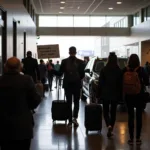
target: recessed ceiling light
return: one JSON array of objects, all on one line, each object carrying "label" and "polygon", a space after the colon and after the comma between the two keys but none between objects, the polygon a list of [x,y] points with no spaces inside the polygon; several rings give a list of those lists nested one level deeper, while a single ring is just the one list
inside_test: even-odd
[{"label": "recessed ceiling light", "polygon": [[114,9],[111,7],[107,9],[112,10]]},{"label": "recessed ceiling light", "polygon": [[63,12],[58,12],[61,13]]},{"label": "recessed ceiling light", "polygon": [[117,4],[122,4],[122,2],[118,1]]},{"label": "recessed ceiling light", "polygon": [[64,4],[65,4],[65,1],[62,1],[59,3]]},{"label": "recessed ceiling light", "polygon": [[80,6],[78,6],[77,9],[80,9]]},{"label": "recessed ceiling light", "polygon": [[64,7],[60,7],[60,9],[64,9]]}]

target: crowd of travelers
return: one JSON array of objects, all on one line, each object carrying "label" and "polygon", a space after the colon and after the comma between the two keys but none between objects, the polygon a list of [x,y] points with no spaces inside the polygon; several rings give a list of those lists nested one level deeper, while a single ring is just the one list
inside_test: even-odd
[{"label": "crowd of travelers", "polygon": [[[40,60],[40,64],[38,66],[38,61],[32,57],[32,52],[30,51],[27,52],[27,58],[22,59],[22,63],[17,57],[12,57],[7,60],[4,70],[4,74],[0,78],[0,121],[1,119],[0,128],[0,144],[1,150],[15,149],[16,150],[29,150],[30,148],[31,139],[33,138],[33,132],[34,122],[32,109],[33,110],[41,103],[41,98],[38,93],[35,87],[35,83],[41,82],[44,86],[48,78],[49,89],[51,93],[53,85],[53,79],[56,75],[56,89],[59,85],[58,82],[61,82],[61,78],[63,75],[63,86],[68,106],[69,120],[68,126],[72,127],[73,124],[76,127],[80,126],[77,120],[78,118],[80,95],[85,72],[84,71],[85,66],[88,60],[84,61],[77,58],[76,55],[76,47],[69,47],[69,57],[65,59],[59,65],[59,61],[54,65],[52,60],[50,60],[46,63],[42,60]],[[134,142],[134,138],[136,138],[136,144],[141,144],[142,116],[142,106],[144,102],[142,98],[144,94],[145,90],[145,86],[149,86],[149,62],[146,63],[145,67],[141,67],[139,58],[136,54],[132,54],[129,58],[127,66],[122,70],[118,67],[117,57],[115,53],[110,53],[107,64],[100,72],[97,96],[102,102],[103,106],[103,113],[105,122],[108,129],[107,136],[109,138],[113,136],[113,130],[115,125],[118,100],[124,98],[125,100],[128,112],[128,122],[129,134],[130,138],[127,142],[132,145]],[[135,137],[134,130],[134,108],[136,108],[136,135]],[[72,112],[72,103],[74,103],[74,107]]]}]

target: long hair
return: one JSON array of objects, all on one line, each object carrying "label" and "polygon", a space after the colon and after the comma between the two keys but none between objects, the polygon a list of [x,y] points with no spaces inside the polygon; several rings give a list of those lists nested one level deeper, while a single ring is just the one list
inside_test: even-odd
[{"label": "long hair", "polygon": [[115,53],[110,53],[107,61],[107,65],[105,66],[113,67],[117,67],[118,65],[118,61],[117,57]]},{"label": "long hair", "polygon": [[128,60],[128,67],[130,68],[134,68],[132,69],[139,67],[140,66],[140,62],[139,58],[137,54],[131,54],[131,55]]}]

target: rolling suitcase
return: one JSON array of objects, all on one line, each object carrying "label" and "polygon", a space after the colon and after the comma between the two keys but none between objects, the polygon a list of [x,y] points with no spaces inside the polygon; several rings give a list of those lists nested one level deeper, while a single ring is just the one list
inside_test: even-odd
[{"label": "rolling suitcase", "polygon": [[52,106],[51,110],[53,122],[57,121],[55,120],[61,121],[65,121],[66,124],[67,122],[67,121],[69,118],[69,111],[67,102],[65,100],[65,93],[64,96],[64,100],[60,100],[59,97],[59,87],[58,90],[58,99],[57,100],[53,100],[52,102]]},{"label": "rolling suitcase", "polygon": [[88,131],[97,131],[101,132],[102,126],[102,106],[100,104],[96,104],[92,103],[93,104],[87,104],[85,107],[85,123],[84,121],[85,125],[84,123],[86,130],[86,134],[88,134]]}]

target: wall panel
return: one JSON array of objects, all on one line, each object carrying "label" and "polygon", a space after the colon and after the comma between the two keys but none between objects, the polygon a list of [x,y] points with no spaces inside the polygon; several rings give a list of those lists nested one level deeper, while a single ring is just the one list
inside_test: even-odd
[{"label": "wall panel", "polygon": [[26,38],[27,36],[26,43],[26,48],[27,50],[31,50],[33,53],[34,55],[36,52],[36,26],[32,19],[31,18],[29,14],[25,8],[23,4],[23,1],[19,0],[13,0],[13,4],[11,4],[12,2],[12,0],[8,0],[6,1],[2,1],[2,3],[0,5],[4,6],[3,7],[7,12],[7,58],[13,56],[13,20],[17,21],[17,56],[20,60],[21,59],[24,57],[24,32],[26,32]]}]

